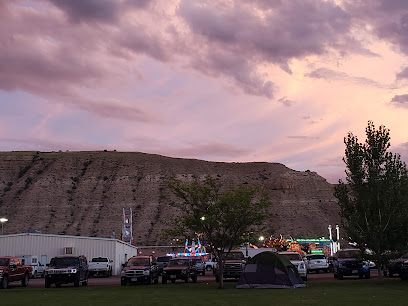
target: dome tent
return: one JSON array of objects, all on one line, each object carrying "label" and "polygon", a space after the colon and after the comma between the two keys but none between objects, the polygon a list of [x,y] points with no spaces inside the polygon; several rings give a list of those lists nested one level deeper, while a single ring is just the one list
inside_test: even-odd
[{"label": "dome tent", "polygon": [[276,253],[270,252],[269,251],[260,253],[253,257],[248,259],[248,261],[244,271],[241,275],[236,287],[237,288],[292,288],[305,287],[305,284],[298,273],[296,268],[287,258]]}]

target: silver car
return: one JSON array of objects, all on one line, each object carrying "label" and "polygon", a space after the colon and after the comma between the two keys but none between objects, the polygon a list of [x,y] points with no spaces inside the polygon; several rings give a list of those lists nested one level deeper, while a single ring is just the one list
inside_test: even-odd
[{"label": "silver car", "polygon": [[306,256],[307,260],[307,269],[309,273],[313,271],[317,273],[321,272],[319,271],[321,270],[327,273],[329,269],[329,265],[328,260],[324,254],[309,254]]}]

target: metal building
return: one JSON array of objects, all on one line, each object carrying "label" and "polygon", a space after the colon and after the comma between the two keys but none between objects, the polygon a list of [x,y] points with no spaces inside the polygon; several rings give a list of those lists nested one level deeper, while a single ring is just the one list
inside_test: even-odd
[{"label": "metal building", "polygon": [[121,274],[122,264],[126,262],[130,257],[137,255],[139,249],[134,246],[117,239],[109,238],[104,238],[60,235],[33,233],[23,233],[21,234],[0,235],[0,256],[12,256],[37,255],[42,264],[46,264],[50,262],[51,258],[55,256],[71,254],[74,255],[85,255],[89,261],[94,257],[107,257],[113,260],[113,275]]}]

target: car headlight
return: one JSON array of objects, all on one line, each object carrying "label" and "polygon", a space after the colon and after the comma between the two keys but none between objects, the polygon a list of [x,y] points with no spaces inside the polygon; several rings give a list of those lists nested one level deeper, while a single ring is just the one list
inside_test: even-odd
[{"label": "car headlight", "polygon": [[77,273],[77,269],[71,269],[71,273],[75,273],[73,274]]},{"label": "car headlight", "polygon": [[143,271],[143,275],[150,275],[150,271],[151,270],[147,269]]}]

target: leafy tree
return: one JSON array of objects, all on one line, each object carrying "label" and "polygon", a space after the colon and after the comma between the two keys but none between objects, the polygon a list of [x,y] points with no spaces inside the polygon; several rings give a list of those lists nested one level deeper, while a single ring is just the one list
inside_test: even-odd
[{"label": "leafy tree", "polygon": [[[243,233],[252,230],[261,225],[267,217],[266,210],[271,203],[265,194],[260,194],[256,187],[246,187],[240,185],[234,189],[224,193],[221,192],[221,184],[210,177],[206,177],[202,183],[197,180],[190,183],[186,183],[175,179],[170,185],[170,189],[179,200],[171,203],[171,205],[180,209],[183,213],[173,221],[173,229],[169,231],[174,235],[182,233],[194,233],[201,234],[204,242],[208,243],[211,253],[215,255],[219,264],[219,272],[222,276],[225,258],[231,250],[239,244],[242,238]],[[219,277],[219,288],[223,288],[223,278]]]},{"label": "leafy tree", "polygon": [[369,249],[373,251],[373,258],[378,268],[380,279],[382,275],[381,269],[386,260],[385,253],[389,251],[400,253],[406,251],[408,244],[408,179],[406,165],[401,160],[399,155],[387,151],[390,146],[390,131],[381,125],[377,131],[373,123],[369,121],[365,131],[366,139],[365,143],[360,143],[357,137],[350,132],[344,140],[346,147],[344,161],[346,165],[346,184],[340,180],[338,185],[335,189],[335,195],[339,202],[343,226],[351,239],[358,243],[362,249]]}]

